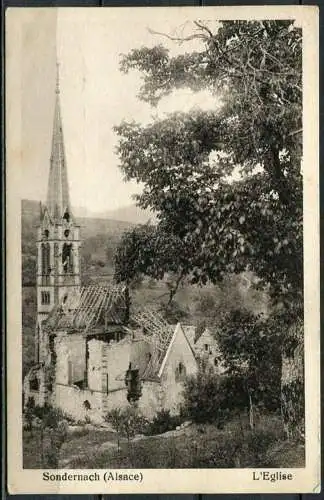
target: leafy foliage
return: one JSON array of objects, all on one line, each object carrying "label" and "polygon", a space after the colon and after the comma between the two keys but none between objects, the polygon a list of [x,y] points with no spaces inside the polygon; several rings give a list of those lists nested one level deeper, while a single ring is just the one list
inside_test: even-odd
[{"label": "leafy foliage", "polygon": [[67,423],[61,410],[57,408],[53,408],[49,404],[41,407],[36,405],[33,409],[34,417],[40,420],[41,447],[42,463],[43,468],[59,468],[59,463],[60,451],[62,446],[67,438],[68,432],[68,428]]},{"label": "leafy foliage", "polygon": [[182,418],[178,415],[171,415],[169,410],[162,410],[156,414],[153,420],[149,423],[145,429],[144,434],[147,435],[156,435],[164,433],[168,431],[173,430],[182,423]]},{"label": "leafy foliage", "polygon": [[184,383],[183,397],[184,401],[182,410],[182,414],[196,423],[203,423],[210,422],[215,423],[221,427],[229,417],[230,413],[228,400],[231,396],[230,392],[224,389],[225,379],[216,376],[212,369],[202,363],[196,375],[188,377]]},{"label": "leafy foliage", "polygon": [[[302,293],[302,185],[301,162],[302,95],[301,82],[301,31],[290,21],[225,21],[213,27],[196,21],[193,36],[200,39],[203,47],[201,51],[173,57],[161,46],[136,50],[123,57],[120,68],[125,72],[135,69],[141,72],[143,81],[139,97],[153,105],[177,88],[186,86],[194,90],[208,89],[215,98],[215,102],[221,100],[221,109],[208,112],[194,110],[189,113],[174,113],[145,126],[134,123],[123,123],[115,129],[120,138],[118,149],[121,167],[126,177],[144,183],[144,192],[137,197],[139,205],[157,212],[158,224],[152,231],[151,257],[157,257],[157,267],[153,273],[150,259],[134,259],[132,266],[158,278],[172,267],[176,267],[180,276],[189,275],[193,283],[216,282],[228,273],[238,273],[247,269],[254,271],[270,289],[275,299],[290,301]],[[144,249],[148,243],[147,236],[137,234],[136,246]],[[162,259],[157,249],[159,241],[169,249]],[[127,273],[126,258],[119,261],[120,267]]]},{"label": "leafy foliage", "polygon": [[136,408],[132,406],[129,406],[125,408],[115,408],[109,412],[107,414],[105,417],[106,421],[110,423],[116,431],[118,435],[118,449],[120,445],[119,441],[121,437],[126,437],[128,442],[129,442],[131,438],[135,436],[136,433],[142,432],[145,427],[147,423],[146,419],[139,414]]},{"label": "leafy foliage", "polygon": [[[237,385],[235,400],[240,401],[239,393],[245,394],[246,403],[251,395],[254,404],[262,405],[269,409],[277,409],[280,405],[280,391],[282,346],[285,341],[285,330],[282,329],[277,317],[271,318],[256,317],[249,312],[239,311],[234,311],[223,316],[218,339],[229,374],[233,376]],[[233,392],[234,386],[232,381],[229,385]]]}]

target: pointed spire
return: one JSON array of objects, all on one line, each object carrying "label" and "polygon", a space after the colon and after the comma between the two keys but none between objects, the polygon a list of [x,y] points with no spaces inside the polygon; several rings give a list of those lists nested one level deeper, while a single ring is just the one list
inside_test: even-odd
[{"label": "pointed spire", "polygon": [[60,104],[60,90],[59,69],[59,65],[57,61],[56,66],[56,80],[55,91],[56,97],[55,102],[54,119],[52,141],[52,146],[50,162],[50,167],[47,198],[47,208],[51,217],[55,219],[61,219],[67,210],[71,216],[70,205],[67,173],[65,153]]},{"label": "pointed spire", "polygon": [[55,90],[56,94],[59,94],[60,92],[60,84],[59,67],[59,63],[60,62],[56,61],[56,85]]}]

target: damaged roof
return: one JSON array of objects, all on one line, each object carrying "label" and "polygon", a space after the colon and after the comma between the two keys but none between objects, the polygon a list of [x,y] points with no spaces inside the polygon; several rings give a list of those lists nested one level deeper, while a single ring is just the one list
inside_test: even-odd
[{"label": "damaged roof", "polygon": [[[172,348],[173,343],[176,337],[181,332],[183,336],[194,356],[194,352],[190,343],[181,324],[171,325],[165,321],[161,315],[155,311],[149,310],[139,312],[133,318],[137,324],[142,330],[134,332],[134,341],[139,343],[136,356],[132,361],[139,371],[139,375],[142,380],[159,380],[163,372],[164,367],[169,354]],[[147,349],[147,345],[151,345],[151,349]]]},{"label": "damaged roof", "polygon": [[133,315],[132,319],[141,329],[141,331],[137,331],[134,337],[135,341],[141,340],[153,346],[148,360],[147,356],[139,356],[140,364],[139,368],[141,373],[141,378],[146,379],[156,379],[173,336],[174,331],[174,327],[165,321],[165,320],[157,311],[146,309]]},{"label": "damaged roof", "polygon": [[62,300],[50,313],[44,324],[45,329],[50,330],[71,330],[86,333],[91,329],[98,327],[104,329],[105,326],[113,324],[124,324],[128,309],[128,292],[126,286],[112,285],[106,286],[93,286],[83,287],[79,290],[75,289],[70,291]]}]

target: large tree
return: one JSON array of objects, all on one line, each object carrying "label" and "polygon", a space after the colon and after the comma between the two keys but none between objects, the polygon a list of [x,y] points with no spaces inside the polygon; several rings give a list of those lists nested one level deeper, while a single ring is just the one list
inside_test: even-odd
[{"label": "large tree", "polygon": [[298,370],[294,370],[296,349],[288,355],[283,351],[282,388],[287,415],[294,426],[301,413],[296,401],[302,402],[303,396],[299,383],[291,383],[291,374],[296,372],[298,380],[302,377],[302,336],[288,333],[301,330],[303,311],[302,180],[302,31],[291,21],[249,21],[195,22],[191,34],[181,38],[173,37],[176,44],[197,39],[201,49],[174,56],[162,45],[134,50],[122,58],[121,69],[125,72],[137,69],[143,77],[138,97],[154,106],[175,90],[185,87],[194,91],[207,90],[215,99],[215,108],[208,111],[177,112],[154,120],[146,126],[133,122],[120,124],[116,129],[119,139],[120,165],[126,179],[135,179],[144,185],[143,193],[137,197],[138,205],[155,210],[158,225],[143,232],[136,230],[117,251],[116,278],[122,280],[130,272],[138,272],[161,278],[170,271],[177,272],[179,281],[185,276],[194,283],[204,284],[209,280],[215,283],[228,274],[251,269],[260,279],[259,285],[265,287],[272,297],[274,306],[285,305],[280,310],[280,321],[283,337],[280,345],[299,343]]},{"label": "large tree", "polygon": [[[121,59],[122,71],[139,70],[143,76],[139,98],[156,106],[161,99],[182,86],[196,91],[207,89],[215,98],[215,110],[207,111],[177,112],[144,126],[136,123],[123,123],[116,128],[119,139],[118,149],[121,167],[127,179],[135,179],[144,184],[144,191],[137,199],[140,206],[153,209],[157,215],[158,223],[151,236],[155,242],[164,241],[175,242],[174,251],[170,247],[162,259],[160,268],[167,273],[176,261],[179,275],[189,275],[193,282],[205,284],[208,280],[216,282],[228,273],[237,273],[247,269],[254,271],[277,301],[290,303],[302,298],[302,174],[301,170],[302,86],[302,34],[292,21],[224,21],[220,23],[195,22],[193,32],[187,39],[198,38],[201,42],[201,50],[172,57],[162,45],[134,50]],[[125,253],[124,259],[125,265],[130,257]]]}]

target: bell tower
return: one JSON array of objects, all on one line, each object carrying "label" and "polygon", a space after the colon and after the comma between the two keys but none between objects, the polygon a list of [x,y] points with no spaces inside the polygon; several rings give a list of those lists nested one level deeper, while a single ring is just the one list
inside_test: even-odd
[{"label": "bell tower", "polygon": [[79,227],[75,222],[71,209],[65,153],[60,102],[59,67],[57,63],[57,72],[55,94],[55,106],[47,197],[46,204],[40,207],[40,223],[38,228],[37,245],[37,314],[35,343],[36,349],[35,355],[37,363],[44,362],[48,352],[47,340],[42,330],[42,323],[48,316],[52,309],[60,303],[70,291],[80,291],[80,242]]}]

